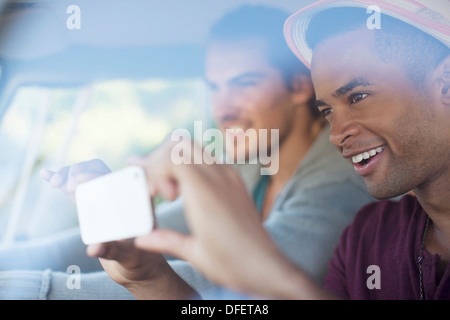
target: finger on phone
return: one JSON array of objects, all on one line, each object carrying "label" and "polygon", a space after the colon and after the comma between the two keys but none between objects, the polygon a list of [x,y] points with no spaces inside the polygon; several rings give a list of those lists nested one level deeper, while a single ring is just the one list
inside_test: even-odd
[{"label": "finger on phone", "polygon": [[94,244],[88,245],[86,251],[88,256],[93,257],[102,257],[106,250],[105,245],[102,243],[98,243],[100,244]]}]

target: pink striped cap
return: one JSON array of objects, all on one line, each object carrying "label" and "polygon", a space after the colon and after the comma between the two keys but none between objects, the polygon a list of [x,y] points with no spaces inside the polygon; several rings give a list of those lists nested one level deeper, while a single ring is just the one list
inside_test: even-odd
[{"label": "pink striped cap", "polygon": [[284,27],[284,32],[285,38],[289,46],[294,53],[306,66],[310,67],[312,56],[312,50],[308,47],[305,37],[309,23],[314,15],[327,9],[341,7],[356,7],[368,9],[369,7],[374,5],[380,8],[381,13],[396,18],[417,28],[439,40],[450,48],[450,0],[321,0],[303,8],[289,17],[286,21]]}]

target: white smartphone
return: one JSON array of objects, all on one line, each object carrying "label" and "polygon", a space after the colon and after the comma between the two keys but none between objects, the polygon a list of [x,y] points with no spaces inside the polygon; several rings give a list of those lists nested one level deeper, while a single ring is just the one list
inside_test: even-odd
[{"label": "white smartphone", "polygon": [[100,243],[131,238],[147,234],[153,229],[154,223],[154,216],[153,209],[144,170],[136,166],[131,166],[88,181],[77,186],[75,196],[82,241],[86,244]]}]

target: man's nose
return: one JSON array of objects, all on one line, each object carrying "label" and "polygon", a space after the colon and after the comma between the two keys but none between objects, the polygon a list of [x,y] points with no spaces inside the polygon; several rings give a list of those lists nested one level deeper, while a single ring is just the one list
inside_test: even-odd
[{"label": "man's nose", "polygon": [[353,120],[349,112],[344,111],[340,112],[335,110],[333,115],[333,119],[330,125],[330,142],[342,151],[342,148],[353,140],[353,138],[359,134],[360,128],[356,121]]}]

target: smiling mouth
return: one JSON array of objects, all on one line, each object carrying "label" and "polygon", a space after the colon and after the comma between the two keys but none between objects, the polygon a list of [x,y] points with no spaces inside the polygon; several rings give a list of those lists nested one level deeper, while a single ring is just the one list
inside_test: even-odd
[{"label": "smiling mouth", "polygon": [[381,147],[376,148],[359,154],[352,157],[352,161],[354,165],[363,166],[369,163],[373,157],[382,152],[385,148],[385,146],[381,146]]}]

